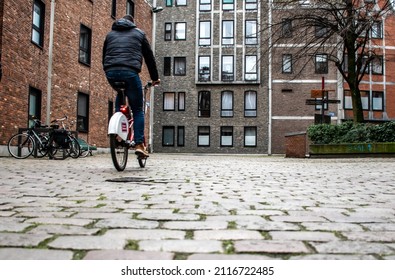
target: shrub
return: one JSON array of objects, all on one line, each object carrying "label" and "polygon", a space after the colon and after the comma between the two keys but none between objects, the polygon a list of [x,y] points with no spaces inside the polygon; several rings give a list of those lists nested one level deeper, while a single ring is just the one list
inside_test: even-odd
[{"label": "shrub", "polygon": [[326,124],[312,125],[308,127],[307,134],[310,140],[315,144],[323,144],[346,143],[354,143],[395,142],[395,121],[378,124],[355,124],[352,122],[345,122],[339,125]]}]

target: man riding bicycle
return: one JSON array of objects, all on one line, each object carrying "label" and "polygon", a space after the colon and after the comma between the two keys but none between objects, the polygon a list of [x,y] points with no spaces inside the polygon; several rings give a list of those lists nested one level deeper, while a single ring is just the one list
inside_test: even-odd
[{"label": "man riding bicycle", "polygon": [[[102,64],[108,81],[113,88],[115,82],[124,82],[126,87],[125,92],[132,110],[134,122],[133,127],[134,133],[135,151],[136,155],[145,157],[149,156],[144,145],[144,121],[143,92],[141,80],[139,76],[142,66],[143,58],[147,66],[153,85],[158,85],[160,81],[153,52],[144,32],[135,25],[132,15],[127,15],[122,18],[115,21],[112,26],[112,30],[108,33],[104,42]],[[115,110],[119,113],[122,100],[118,95],[115,102]]]}]

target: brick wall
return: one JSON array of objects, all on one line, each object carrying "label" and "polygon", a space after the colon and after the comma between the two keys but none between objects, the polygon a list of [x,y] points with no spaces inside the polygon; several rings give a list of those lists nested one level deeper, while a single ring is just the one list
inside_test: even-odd
[{"label": "brick wall", "polygon": [[[108,147],[107,131],[108,115],[108,102],[115,100],[115,93],[107,83],[102,67],[102,48],[105,36],[110,30],[114,19],[111,16],[111,1],[103,0],[83,0],[79,1],[56,1],[55,14],[51,103],[51,119],[58,118],[66,115],[75,120],[77,115],[77,103],[78,91],[89,95],[89,133],[79,133],[84,138],[100,147]],[[1,60],[3,68],[3,75],[0,85],[1,92],[0,101],[0,145],[5,145],[9,137],[20,127],[26,127],[28,122],[28,99],[30,86],[42,90],[42,100],[41,117],[42,121],[46,120],[49,31],[51,0],[42,0],[45,5],[45,32],[43,49],[31,43],[32,16],[33,0],[4,0],[4,7],[2,19]],[[78,63],[79,52],[80,24],[92,29],[91,66]],[[137,0],[136,5],[136,23],[151,37],[152,21],[150,7],[142,0]],[[117,18],[126,15],[126,1],[117,1]],[[147,72],[144,68],[142,75],[143,81],[147,80]]]}]

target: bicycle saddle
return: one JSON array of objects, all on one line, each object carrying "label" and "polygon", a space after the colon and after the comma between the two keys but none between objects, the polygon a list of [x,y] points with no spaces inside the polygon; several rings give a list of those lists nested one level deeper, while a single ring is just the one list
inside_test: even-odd
[{"label": "bicycle saddle", "polygon": [[126,88],[126,83],[124,82],[114,82],[113,84],[113,88],[117,91],[121,90],[125,90]]}]

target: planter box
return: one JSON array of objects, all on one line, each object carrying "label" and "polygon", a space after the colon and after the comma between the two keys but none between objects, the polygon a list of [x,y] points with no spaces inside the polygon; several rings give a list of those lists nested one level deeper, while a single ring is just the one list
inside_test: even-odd
[{"label": "planter box", "polygon": [[332,144],[313,144],[309,145],[309,152],[310,156],[314,157],[321,156],[381,156],[395,156],[395,143],[391,142],[392,143],[366,143]]}]

